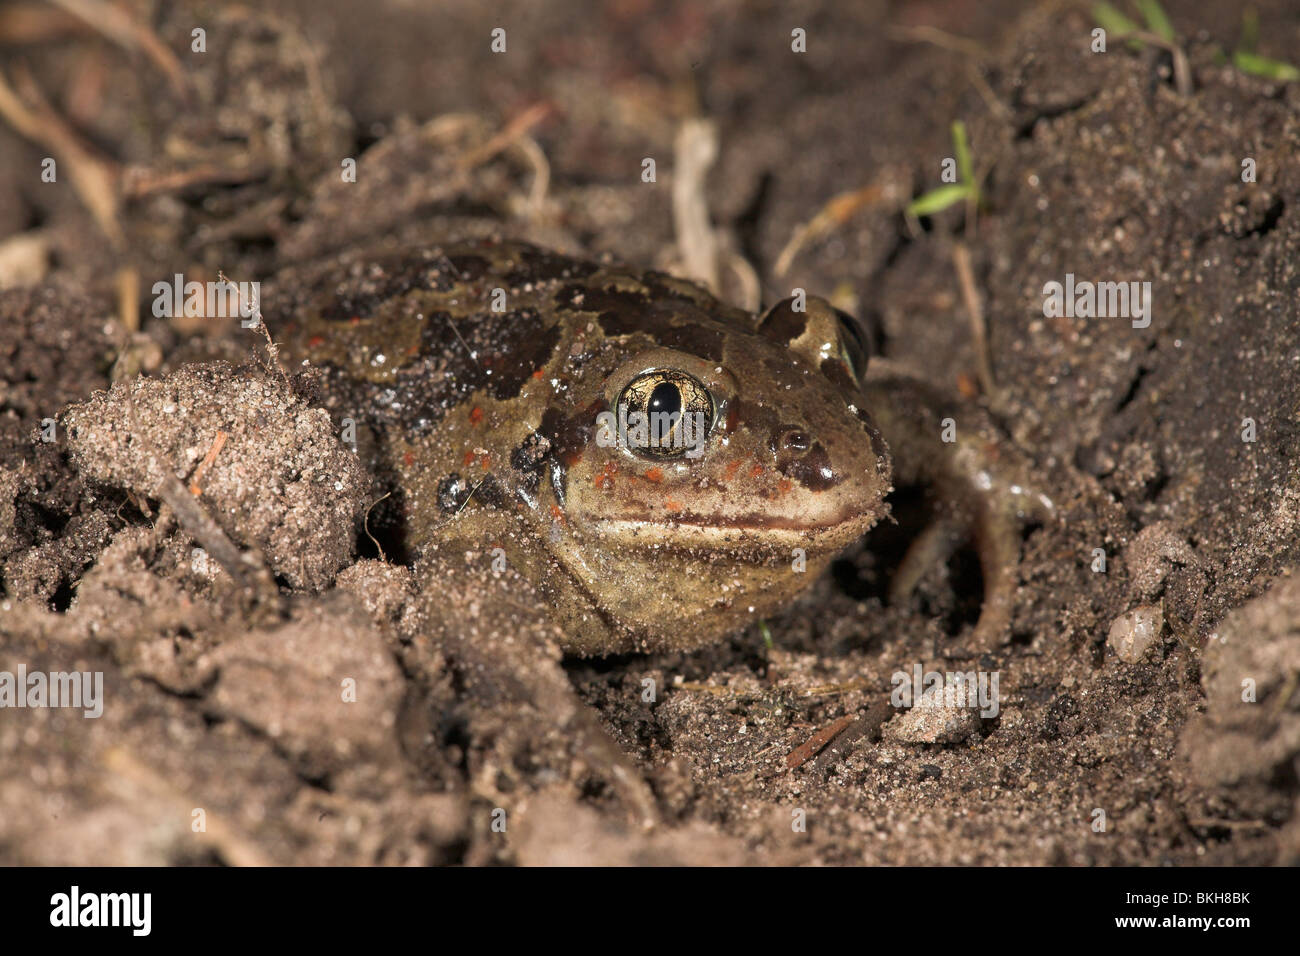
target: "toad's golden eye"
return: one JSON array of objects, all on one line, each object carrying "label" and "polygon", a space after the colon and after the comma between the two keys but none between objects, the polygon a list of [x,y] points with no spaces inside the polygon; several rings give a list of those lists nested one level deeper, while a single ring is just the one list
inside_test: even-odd
[{"label": "toad's golden eye", "polygon": [[852,373],[856,381],[861,384],[867,368],[870,351],[866,329],[858,319],[836,308],[834,311],[839,323],[841,354],[841,358]]},{"label": "toad's golden eye", "polygon": [[624,444],[632,452],[649,458],[699,457],[714,422],[715,403],[709,390],[697,379],[686,373],[669,368],[643,372],[625,387],[618,401],[620,418],[626,420]]}]

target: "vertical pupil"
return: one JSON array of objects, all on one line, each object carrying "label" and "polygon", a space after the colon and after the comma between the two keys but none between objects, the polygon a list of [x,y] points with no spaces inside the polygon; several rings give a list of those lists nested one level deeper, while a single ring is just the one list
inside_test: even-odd
[{"label": "vertical pupil", "polygon": [[657,413],[675,416],[681,412],[681,397],[680,392],[676,385],[668,382],[664,382],[656,386],[651,394],[648,405],[650,413]]},{"label": "vertical pupil", "polygon": [[650,436],[652,444],[656,446],[671,445],[670,437],[680,417],[681,409],[681,395],[677,386],[669,382],[662,382],[653,389],[647,406],[650,414]]}]

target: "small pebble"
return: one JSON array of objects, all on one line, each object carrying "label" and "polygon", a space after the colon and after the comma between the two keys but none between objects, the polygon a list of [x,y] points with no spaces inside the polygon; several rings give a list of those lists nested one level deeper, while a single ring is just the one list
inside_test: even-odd
[{"label": "small pebble", "polygon": [[1163,612],[1160,606],[1141,605],[1115,619],[1110,628],[1107,644],[1123,662],[1133,664],[1140,662],[1158,642],[1163,628]]},{"label": "small pebble", "polygon": [[933,743],[957,743],[967,738],[979,725],[978,711],[966,708],[922,705],[909,709],[885,724],[882,733],[887,740],[910,744]]}]

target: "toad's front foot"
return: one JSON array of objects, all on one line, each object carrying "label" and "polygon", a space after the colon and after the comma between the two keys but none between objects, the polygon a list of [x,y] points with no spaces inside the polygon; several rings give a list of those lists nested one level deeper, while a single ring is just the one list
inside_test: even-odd
[{"label": "toad's front foot", "polygon": [[868,379],[865,392],[893,456],[896,486],[923,485],[930,489],[936,503],[932,519],[912,543],[890,583],[890,602],[905,603],[930,568],[943,563],[964,543],[972,541],[979,557],[984,587],[982,610],[972,632],[963,640],[961,649],[975,655],[994,650],[1008,639],[1019,574],[1021,527],[1027,521],[1045,521],[1056,512],[1052,500],[1033,488],[1032,464],[993,423],[985,412],[972,404],[945,397],[912,378],[891,371]]}]

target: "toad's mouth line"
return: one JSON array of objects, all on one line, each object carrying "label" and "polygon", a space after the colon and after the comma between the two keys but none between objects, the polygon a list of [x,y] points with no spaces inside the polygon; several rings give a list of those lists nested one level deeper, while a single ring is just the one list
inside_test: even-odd
[{"label": "toad's mouth line", "polygon": [[670,531],[675,528],[706,530],[748,532],[786,532],[794,534],[819,534],[838,530],[849,531],[856,525],[864,531],[886,514],[888,509],[882,505],[864,509],[846,508],[822,520],[808,520],[786,515],[751,513],[721,516],[686,512],[673,512],[657,514],[646,512],[625,512],[615,515],[590,518],[591,525],[603,532],[633,532],[639,529]]}]

